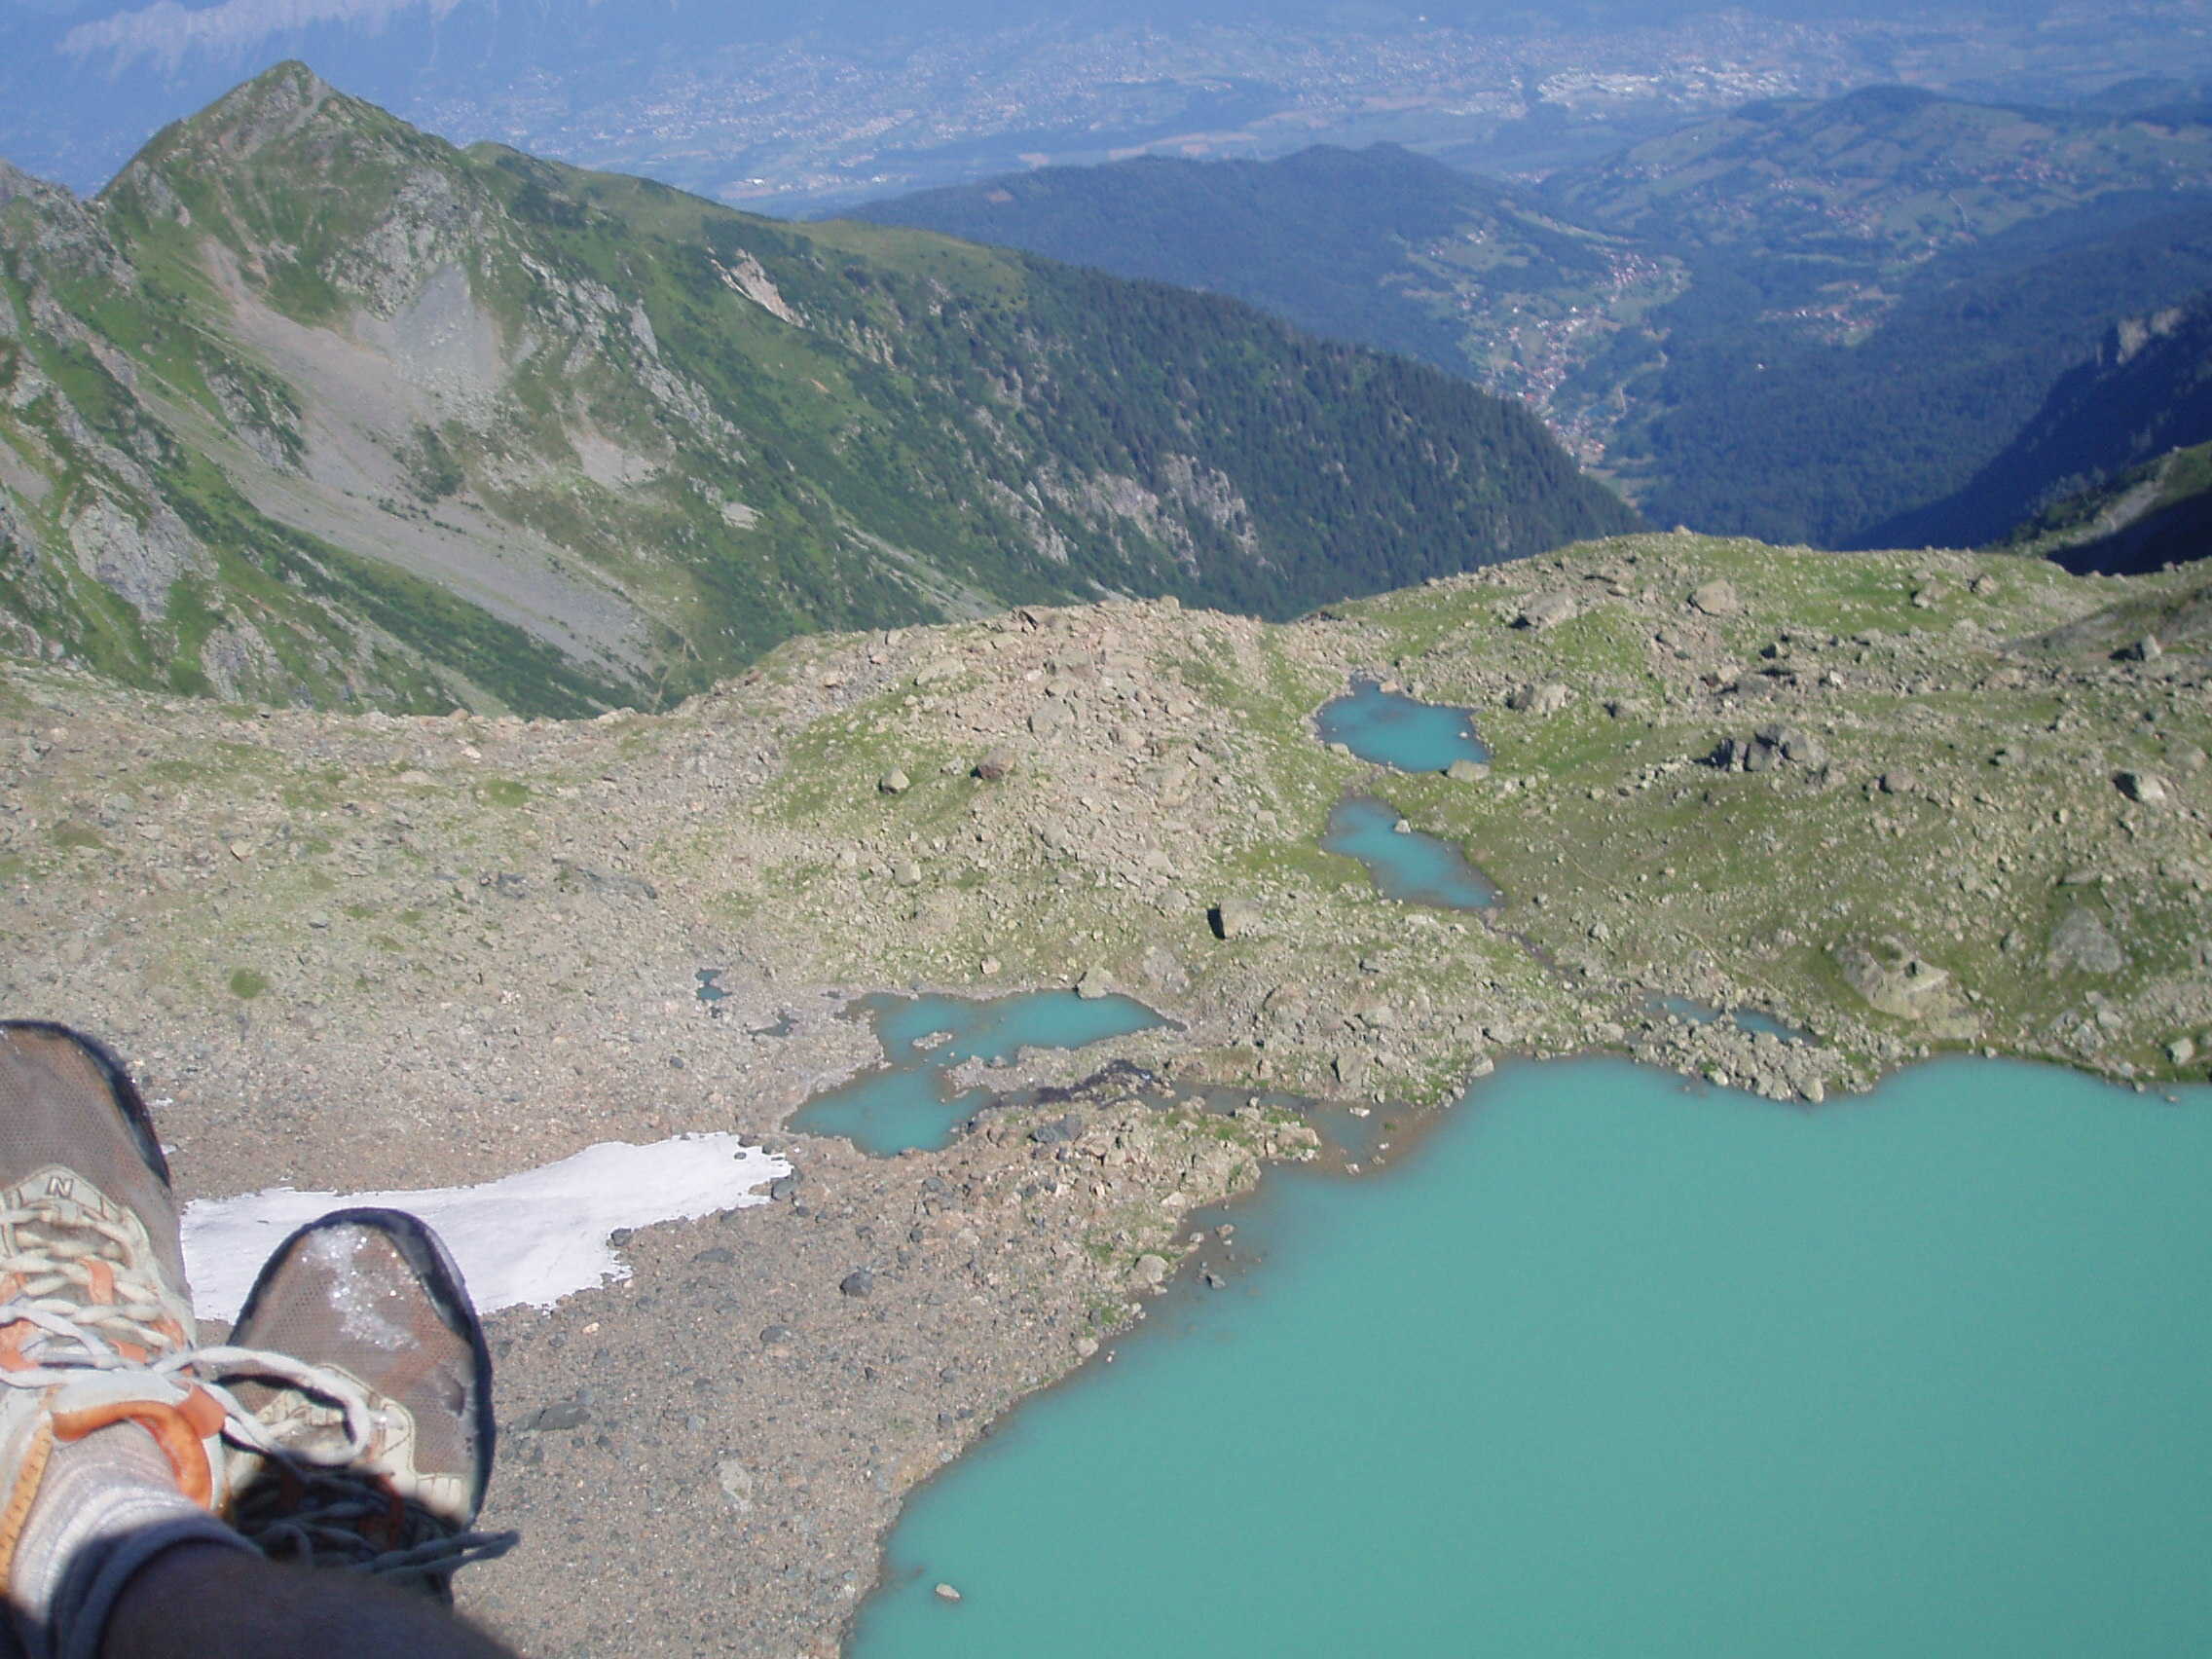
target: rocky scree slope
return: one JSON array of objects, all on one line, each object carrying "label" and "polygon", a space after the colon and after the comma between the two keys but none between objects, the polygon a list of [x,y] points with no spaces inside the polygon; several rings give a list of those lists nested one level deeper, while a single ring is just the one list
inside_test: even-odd
[{"label": "rocky scree slope", "polygon": [[9,173],[0,185],[0,610],[16,640],[144,685],[287,701],[567,714],[675,700],[804,630],[937,620],[1021,602],[1160,592],[1269,615],[1632,525],[1522,411],[1417,365],[1307,339],[1232,302],[1123,281],[905,231],[776,225],[641,180],[583,173],[485,145],[462,153],[286,64],[161,135],[92,203]]},{"label": "rocky scree slope", "polygon": [[[950,625],[804,638],[673,711],[571,720],[256,709],[149,694],[51,663],[0,666],[0,1006],[95,1028],[144,1066],[185,1193],[411,1187],[491,1178],[608,1139],[736,1128],[789,1153],[801,1176],[774,1205],[633,1238],[634,1281],[496,1319],[506,1432],[491,1522],[525,1526],[529,1547],[464,1584],[464,1601],[535,1653],[831,1653],[903,1495],[1020,1398],[1113,1342],[1178,1260],[1221,1245],[1191,1214],[1316,1147],[1306,1124],[1251,1104],[1227,1117],[1159,1104],[1164,1085],[1280,1086],[1369,1107],[1397,1143],[1501,1056],[1604,1049],[1794,1100],[1822,1100],[1928,1051],[2031,1054],[2152,1085],[2212,1064],[2212,603],[2202,576],[2076,577],[2042,560],[1958,554],[1826,555],[1680,535],[1589,544],[1274,624],[1158,602],[1022,608]],[[1075,1092],[995,1111],[942,1151],[878,1161],[783,1126],[798,1103],[876,1057],[847,1002],[870,989],[1011,990],[1081,980],[1138,994],[1177,1024],[963,1078]],[[1473,709],[1495,757],[1476,778],[1382,774],[1316,741],[1312,713],[1363,671]],[[1371,792],[1481,865],[1506,893],[1494,915],[1403,906],[1315,843],[1345,791]],[[1660,1013],[1654,993],[1763,1009],[1811,1036],[1805,1044]],[[723,1002],[696,996],[700,970],[719,970]]]}]

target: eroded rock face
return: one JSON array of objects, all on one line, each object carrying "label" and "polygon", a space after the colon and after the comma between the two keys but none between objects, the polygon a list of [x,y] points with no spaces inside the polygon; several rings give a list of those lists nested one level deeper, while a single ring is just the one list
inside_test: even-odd
[{"label": "eroded rock face", "polygon": [[172,585],[186,576],[212,573],[214,562],[174,514],[158,506],[142,521],[105,496],[95,496],[72,516],[67,529],[76,556],[88,572],[129,604],[150,620],[166,614]]}]

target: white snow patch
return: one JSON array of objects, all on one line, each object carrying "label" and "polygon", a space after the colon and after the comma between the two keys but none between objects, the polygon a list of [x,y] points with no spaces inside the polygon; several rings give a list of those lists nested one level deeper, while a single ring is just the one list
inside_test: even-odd
[{"label": "white snow patch", "polygon": [[194,1200],[183,1213],[183,1243],[196,1309],[203,1316],[233,1321],[265,1259],[294,1229],[333,1209],[359,1205],[410,1210],[436,1230],[455,1256],[480,1312],[522,1304],[545,1309],[569,1294],[628,1277],[630,1270],[608,1241],[610,1232],[765,1203],[764,1185],[792,1171],[786,1159],[741,1144],[734,1134],[703,1134],[648,1144],[599,1143],[560,1161],[473,1187],[342,1195],[278,1188],[228,1198]]}]

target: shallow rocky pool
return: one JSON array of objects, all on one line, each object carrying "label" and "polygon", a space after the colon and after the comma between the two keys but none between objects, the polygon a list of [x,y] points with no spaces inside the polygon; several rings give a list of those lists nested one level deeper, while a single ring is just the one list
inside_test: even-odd
[{"label": "shallow rocky pool", "polygon": [[977,1000],[939,993],[906,997],[885,994],[859,999],[853,1014],[872,1021],[886,1063],[812,1098],[793,1115],[790,1126],[807,1133],[842,1135],[871,1155],[889,1157],[908,1148],[934,1149],[947,1144],[957,1126],[994,1097],[988,1088],[954,1089],[949,1075],[953,1067],[974,1058],[994,1064],[1013,1060],[1024,1047],[1073,1049],[1162,1024],[1161,1017],[1133,999],[1120,995],[1089,998],[1058,989]]}]

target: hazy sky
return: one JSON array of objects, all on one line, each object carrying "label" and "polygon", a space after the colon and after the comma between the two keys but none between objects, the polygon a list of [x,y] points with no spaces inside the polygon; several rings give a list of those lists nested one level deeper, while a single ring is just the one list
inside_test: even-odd
[{"label": "hazy sky", "polygon": [[[821,61],[846,57],[862,69],[841,94],[855,100],[906,62],[904,41],[950,34],[969,104],[1030,108],[1039,83],[1013,59],[1115,24],[1151,24],[1165,40],[1138,76],[1177,81],[1176,37],[1192,23],[1214,21],[1342,31],[1368,40],[1451,25],[1491,37],[1659,23],[1729,11],[1791,19],[1838,15],[1823,0],[0,0],[0,156],[82,190],[99,185],[162,124],[196,110],[281,57],[300,56],[342,88],[461,136],[498,136],[598,164],[650,171],[668,159],[645,147],[595,144],[600,110],[645,93],[658,76],[727,78],[774,58],[758,50],[803,39],[793,72],[746,93],[761,102],[764,138],[798,129],[768,103],[823,102],[841,95]],[[2054,0],[1848,0],[1849,18],[1896,17],[1906,29],[1958,17],[2011,20],[2056,9]],[[951,82],[883,91],[892,124],[929,114]],[[813,176],[838,160],[826,140],[811,159],[759,160],[743,169]],[[2212,0],[2111,0],[2119,11],[2207,9]],[[1035,107],[1038,123],[1082,130],[1089,115],[1053,110],[1050,96]],[[614,120],[627,134],[648,133],[658,117],[632,109]],[[570,130],[548,126],[544,110],[556,104],[578,118]],[[854,104],[856,133],[876,113]],[[1061,92],[1081,76],[1058,70]],[[1394,88],[1364,88],[1390,102]],[[975,128],[974,107],[956,117]]]},{"label": "hazy sky", "polygon": [[[613,23],[640,37],[778,38],[864,19],[878,33],[1001,27],[1015,23],[1145,21],[1170,26],[1201,19],[1321,21],[1375,27],[1404,26],[1419,18],[1474,26],[1509,26],[1535,14],[1554,21],[1646,21],[1725,9],[1712,0],[1574,0],[1532,7],[1520,0],[823,0],[797,7],[756,0],[221,0],[190,5],[171,0],[132,8],[99,0],[7,0],[21,12],[65,25],[59,43],[73,54],[153,55],[252,52],[277,36],[335,22],[377,33],[420,31],[448,20],[526,35],[537,27],[567,25],[581,11],[603,29]],[[1856,17],[1927,11],[1912,0],[1856,0],[1842,8],[1825,0],[1737,0],[1743,10],[1778,17],[1814,18],[1842,11]],[[2043,0],[1985,0],[1952,9],[2012,18],[2044,9]]]}]

